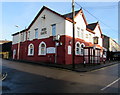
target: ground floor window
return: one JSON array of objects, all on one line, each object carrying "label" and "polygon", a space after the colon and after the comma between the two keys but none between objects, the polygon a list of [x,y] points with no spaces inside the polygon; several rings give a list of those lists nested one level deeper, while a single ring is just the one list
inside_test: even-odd
[{"label": "ground floor window", "polygon": [[13,59],[15,59],[16,51],[16,49],[14,49],[13,52]]},{"label": "ground floor window", "polygon": [[85,45],[82,43],[80,47],[81,55],[85,54],[84,53],[84,49]]},{"label": "ground floor window", "polygon": [[39,51],[38,55],[46,55],[46,46],[45,42],[41,42],[39,45]]},{"label": "ground floor window", "polygon": [[34,45],[32,44],[31,43],[28,47],[28,55],[34,55]]},{"label": "ground floor window", "polygon": [[76,42],[75,49],[75,53],[76,55],[80,55],[80,42]]}]

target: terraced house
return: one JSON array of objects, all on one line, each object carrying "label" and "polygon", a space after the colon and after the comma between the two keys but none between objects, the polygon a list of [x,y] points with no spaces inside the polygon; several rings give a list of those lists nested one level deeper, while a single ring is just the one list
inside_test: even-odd
[{"label": "terraced house", "polygon": [[[13,51],[13,59],[25,60],[29,61],[38,62],[48,62],[60,64],[72,64],[72,47],[73,27],[72,29],[73,22],[72,17],[72,13],[70,13],[62,15],[44,6],[43,7],[39,12],[32,22],[28,27],[28,28],[12,35],[13,37],[12,49]],[[103,52],[104,50],[102,46],[102,32],[100,26],[98,22],[89,24],[87,22],[84,14],[82,9],[75,11],[75,18],[74,16],[75,22],[75,64],[79,64],[84,62],[89,63],[100,63],[101,60],[102,62],[103,56]],[[96,45],[94,45],[93,40],[94,37],[98,37],[98,44]]]}]

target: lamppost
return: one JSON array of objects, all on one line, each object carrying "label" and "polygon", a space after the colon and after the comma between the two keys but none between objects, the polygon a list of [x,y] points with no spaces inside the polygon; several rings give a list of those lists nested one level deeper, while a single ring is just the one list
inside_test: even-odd
[{"label": "lamppost", "polygon": [[[17,54],[17,58],[19,61],[19,57],[20,47],[20,32],[18,32],[18,37],[19,35],[18,40],[18,47]],[[19,28],[19,26],[17,25],[14,26],[17,28]]]},{"label": "lamppost", "polygon": [[73,32],[72,45],[72,67],[74,70],[75,66],[74,60],[75,58],[75,26],[74,19],[75,15],[74,6],[74,0],[72,0],[72,13],[73,25]]},{"label": "lamppost", "polygon": [[93,39],[94,46],[93,49],[93,63],[95,63],[95,52],[96,46],[98,43],[98,38],[100,37],[94,36]]}]

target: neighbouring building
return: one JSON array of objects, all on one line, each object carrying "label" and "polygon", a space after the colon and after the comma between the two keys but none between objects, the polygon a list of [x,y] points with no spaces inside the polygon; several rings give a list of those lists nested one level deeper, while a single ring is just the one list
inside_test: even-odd
[{"label": "neighbouring building", "polygon": [[[13,59],[24,60],[36,62],[48,62],[62,64],[72,64],[72,47],[73,27],[72,29],[73,22],[72,17],[72,13],[67,13],[69,14],[62,15],[44,6],[43,7],[39,12],[27,29],[23,30],[12,35],[13,37],[12,49],[13,53]],[[102,32],[100,26],[98,22],[90,24],[87,23],[85,16],[82,10],[83,9],[79,9],[81,10],[75,11],[75,18],[74,16],[75,22],[75,64],[83,63],[84,61],[87,63],[100,63],[101,60],[102,62],[103,56],[102,37]],[[98,37],[98,44],[96,45],[94,45],[93,40],[94,37]]]},{"label": "neighbouring building", "polygon": [[6,59],[11,58],[12,54],[12,49],[11,51],[12,45],[12,41],[2,40],[0,42],[0,57],[5,58]]},{"label": "neighbouring building", "polygon": [[117,53],[117,55],[120,51],[120,45],[114,40],[110,37],[106,36],[107,35],[102,34],[103,38],[103,47],[107,49],[107,59],[113,59],[114,54]]}]

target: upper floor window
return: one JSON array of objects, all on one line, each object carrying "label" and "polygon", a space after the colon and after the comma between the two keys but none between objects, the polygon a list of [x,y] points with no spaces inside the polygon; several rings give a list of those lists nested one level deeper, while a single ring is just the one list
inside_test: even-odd
[{"label": "upper floor window", "polygon": [[56,24],[53,24],[52,27],[52,36],[56,36]]},{"label": "upper floor window", "polygon": [[38,39],[38,28],[36,28],[35,31],[35,39]]},{"label": "upper floor window", "polygon": [[33,44],[29,44],[28,49],[28,55],[34,55],[34,45]]},{"label": "upper floor window", "polygon": [[39,45],[39,51],[38,55],[46,55],[46,46],[45,42],[41,42]]},{"label": "upper floor window", "polygon": [[24,40],[24,33],[19,33],[21,34],[20,37],[20,41],[23,42]]},{"label": "upper floor window", "polygon": [[76,46],[75,50],[76,49],[75,53],[77,54],[75,55],[80,55],[80,43],[78,42],[76,42],[75,48]]},{"label": "upper floor window", "polygon": [[84,31],[85,30],[81,29],[81,37],[83,40],[84,36]]},{"label": "upper floor window", "polygon": [[27,40],[31,39],[30,38],[30,31],[28,31],[27,36]]},{"label": "upper floor window", "polygon": [[86,38],[88,39],[88,34],[86,34]]},{"label": "upper floor window", "polygon": [[89,39],[90,43],[92,40],[92,36],[93,35],[89,34]]},{"label": "upper floor window", "polygon": [[81,28],[77,27],[77,37],[80,37],[80,29]]},{"label": "upper floor window", "polygon": [[24,32],[24,41],[26,41],[26,32]]}]

